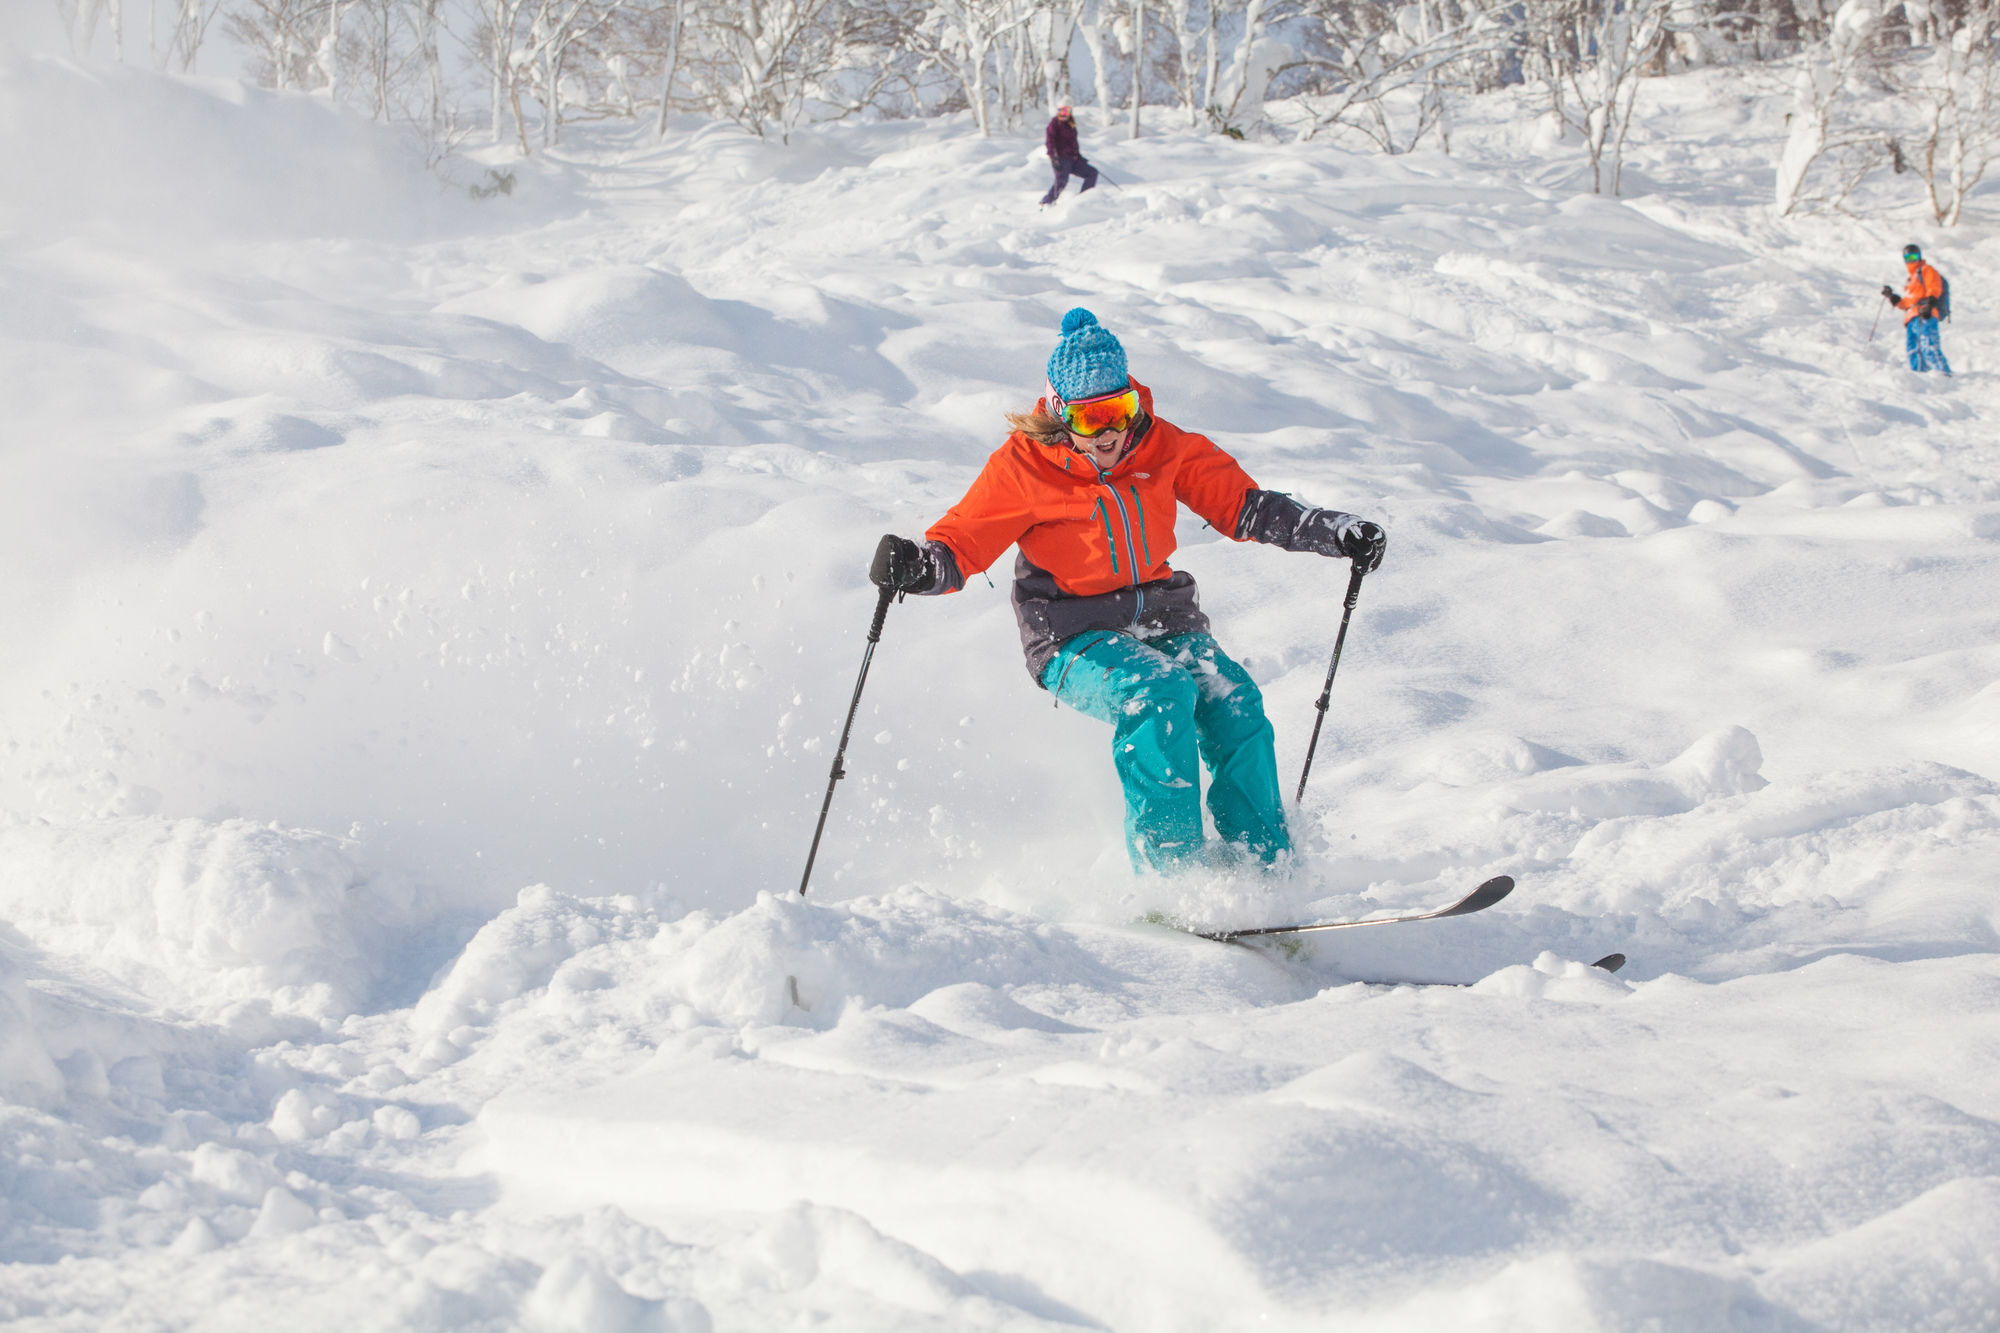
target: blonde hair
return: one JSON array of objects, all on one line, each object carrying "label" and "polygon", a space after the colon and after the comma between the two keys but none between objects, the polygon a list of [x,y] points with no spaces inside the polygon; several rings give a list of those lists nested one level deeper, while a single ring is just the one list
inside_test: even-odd
[{"label": "blonde hair", "polygon": [[1043,445],[1057,446],[1069,446],[1071,442],[1070,434],[1064,422],[1049,412],[1044,405],[1039,404],[1029,412],[1007,412],[1006,420],[1012,429],[1025,433]]}]

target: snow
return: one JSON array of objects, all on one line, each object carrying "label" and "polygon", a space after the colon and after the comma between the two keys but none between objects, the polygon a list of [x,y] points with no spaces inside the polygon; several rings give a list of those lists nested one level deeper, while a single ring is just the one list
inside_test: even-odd
[{"label": "snow", "polygon": [[[1982,291],[2000,256],[1983,220],[1937,235],[1907,218],[1773,220],[1767,201],[1787,98],[1740,99],[1715,71],[1650,82],[1621,201],[1580,194],[1581,157],[1536,148],[1532,107],[1502,93],[1455,116],[1454,151],[1392,158],[1174,132],[1086,145],[1120,183],[1040,211],[1022,134],[980,140],[963,120],[831,126],[777,145],[690,121],[659,145],[625,127],[576,128],[566,157],[462,162],[444,184],[402,138],[312,100],[0,52],[0,571],[12,593],[0,710],[0,1317],[26,1328],[525,1329],[1976,1328],[2000,1319],[2000,973],[1993,870],[2000,837],[2000,475]],[[1386,522],[1389,560],[1364,585],[1285,874],[1131,878],[1102,726],[1062,711],[1023,677],[1003,577],[889,611],[811,889],[795,893],[874,598],[864,569],[881,532],[916,533],[964,491],[1077,303],[1117,332],[1169,418],[1213,434],[1265,484]],[[1346,566],[1222,541],[1189,518],[1177,560],[1267,699],[1285,772],[1297,771],[1340,614]],[[1910,235],[1954,277],[1953,380],[1911,377],[1871,302]],[[1434,907],[1503,872],[1521,887],[1482,915],[1241,948],[1145,923],[1148,913],[1224,926]],[[463,187],[496,165],[518,172],[513,194],[474,201]]]}]

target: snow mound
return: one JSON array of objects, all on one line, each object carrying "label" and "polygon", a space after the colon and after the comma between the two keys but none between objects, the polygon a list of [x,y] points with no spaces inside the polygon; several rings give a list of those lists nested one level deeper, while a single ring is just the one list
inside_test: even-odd
[{"label": "snow mound", "polygon": [[961,903],[918,887],[832,906],[762,894],[752,907],[715,923],[701,914],[667,928],[653,947],[661,959],[663,979],[691,1006],[727,1024],[797,1022],[827,1028],[852,1004],[903,1007],[943,985],[966,981],[996,985],[1029,978],[1045,980],[1102,976],[1102,968],[1054,926],[999,910]]},{"label": "snow mound", "polygon": [[36,1022],[35,1003],[26,985],[27,969],[21,964],[21,948],[13,941],[0,937],[0,1099],[23,1105],[46,1105],[58,1099],[63,1087],[62,1076],[51,1055]]},{"label": "snow mound", "polygon": [[372,877],[357,864],[344,841],[327,834],[234,820],[133,818],[62,825],[17,820],[0,827],[0,914],[47,948],[86,959],[158,1003],[212,1015],[236,1002],[268,1003],[277,1010],[328,1020],[358,1011],[402,960],[391,944],[397,926],[407,923],[415,894],[408,885],[391,877]]},{"label": "snow mound", "polygon": [[1530,965],[1519,965],[1503,969],[1476,983],[1473,989],[1483,994],[1589,1003],[1622,996],[1630,989],[1603,969],[1545,951]]},{"label": "snow mound", "polygon": [[167,77],[129,66],[75,64],[53,56],[0,52],[0,217],[36,233],[107,221],[132,235],[262,241],[331,236],[410,239],[476,216],[462,194],[455,200],[426,168],[423,144],[317,97],[261,91],[232,80]]},{"label": "snow mound", "polygon": [[526,1300],[527,1325],[537,1333],[710,1333],[713,1324],[705,1308],[690,1299],[650,1300],[627,1292],[590,1257],[574,1254],[563,1257],[544,1271]]},{"label": "snow mound", "polygon": [[670,355],[684,359],[697,348],[738,352],[742,337],[724,315],[729,305],[710,301],[677,275],[653,267],[617,265],[558,275],[512,274],[487,289],[441,304],[441,312],[471,315],[524,328],[547,342],[568,344],[620,368],[643,374]]},{"label": "snow mound", "polygon": [[515,906],[502,912],[480,928],[439,981],[417,1003],[412,1018],[418,1031],[445,1035],[461,1028],[487,1026],[510,1004],[547,987],[559,969],[584,952],[611,942],[649,935],[658,921],[630,898],[584,900],[538,885],[520,891]]},{"label": "snow mound", "polygon": [[1702,737],[1668,763],[1657,768],[1642,764],[1557,769],[1543,774],[1535,770],[1549,765],[1510,751],[1502,761],[1534,775],[1497,789],[1495,799],[1516,810],[1572,811],[1602,820],[1631,815],[1672,815],[1692,810],[1706,802],[1756,791],[1766,784],[1760,773],[1763,758],[1755,737],[1743,727],[1732,726]]}]

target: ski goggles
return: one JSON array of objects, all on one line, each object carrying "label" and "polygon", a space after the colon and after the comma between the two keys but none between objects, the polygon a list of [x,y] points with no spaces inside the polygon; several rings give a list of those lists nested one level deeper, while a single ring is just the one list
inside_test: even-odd
[{"label": "ski goggles", "polygon": [[1055,400],[1066,428],[1077,435],[1088,438],[1129,428],[1139,413],[1138,391],[1128,387],[1117,392],[1070,403],[1057,396]]},{"label": "ski goggles", "polygon": [[1909,250],[1904,253],[1903,259],[1906,264],[1916,263],[1921,261],[1921,252],[1916,250]]}]

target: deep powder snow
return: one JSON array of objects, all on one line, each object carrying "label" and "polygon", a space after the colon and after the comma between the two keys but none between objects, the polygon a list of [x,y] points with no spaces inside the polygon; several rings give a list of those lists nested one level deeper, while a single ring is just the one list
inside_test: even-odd
[{"label": "deep powder snow", "polygon": [[[0,1318],[30,1329],[677,1330],[777,1328],[1967,1329],[2000,1322],[2000,959],[2000,464],[1980,292],[2000,290],[2000,256],[1984,220],[1921,239],[1954,281],[1953,381],[1903,371],[1897,330],[1864,339],[1908,219],[1769,219],[1778,108],[1715,95],[1701,74],[1656,82],[1620,200],[1578,193],[1579,163],[1532,155],[1525,102],[1485,98],[1441,154],[1382,157],[1182,134],[1086,144],[1123,182],[1038,213],[1039,148],[954,121],[826,127],[783,146],[688,122],[662,144],[611,128],[523,165],[514,196],[477,203],[439,185],[395,137],[310,100],[7,55],[0,88],[0,574],[11,593],[0,689]],[[1216,436],[1263,484],[1384,521],[1390,557],[1365,585],[1285,877],[1131,878],[1103,729],[1052,707],[1021,673],[1002,568],[955,597],[892,607],[809,899],[794,893],[873,600],[864,567],[880,532],[917,532],[964,491],[1076,303],[1098,311],[1173,421]],[[1338,620],[1345,565],[1221,540],[1184,515],[1182,555],[1226,644],[1256,676],[1295,773]],[[1499,872],[1522,887],[1483,915],[1252,950],[1143,924],[1148,912],[1224,925],[1430,907]]]}]

